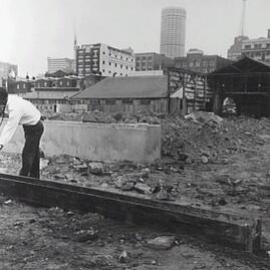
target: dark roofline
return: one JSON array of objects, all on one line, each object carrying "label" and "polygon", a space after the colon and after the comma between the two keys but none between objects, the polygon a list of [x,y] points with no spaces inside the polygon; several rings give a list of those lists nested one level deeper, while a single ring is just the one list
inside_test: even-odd
[{"label": "dark roofline", "polygon": [[250,60],[250,61],[258,64],[258,63],[268,68],[269,68],[269,73],[270,71],[270,65],[267,64],[263,62],[256,60],[245,55],[244,55],[237,61],[233,62],[230,64],[220,68],[221,69],[218,69],[208,74],[211,76],[213,73],[213,75],[222,72],[222,70],[228,69],[230,67],[234,68],[235,64],[246,59]]},{"label": "dark roofline", "polygon": [[35,91],[79,91],[80,89],[76,87],[35,87]]}]

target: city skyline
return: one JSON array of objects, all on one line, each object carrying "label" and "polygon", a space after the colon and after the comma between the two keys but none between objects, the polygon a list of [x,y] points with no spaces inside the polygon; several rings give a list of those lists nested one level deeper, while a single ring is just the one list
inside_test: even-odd
[{"label": "city skyline", "polygon": [[[242,0],[225,0],[221,1],[211,0],[135,0],[101,0],[97,1],[87,0],[49,0],[45,1],[27,0],[0,0],[0,26],[3,37],[0,52],[0,61],[18,64],[20,76],[24,76],[27,72],[31,75],[46,72],[47,57],[62,58],[60,57],[74,58],[73,43],[75,28],[79,44],[104,43],[120,49],[130,47],[137,53],[144,52],[159,52],[161,15],[162,8],[170,6],[177,6],[185,8],[187,13],[186,30],[186,51],[191,48],[200,48],[207,54],[216,54],[226,57],[227,49],[232,45],[234,37],[240,34],[240,23],[242,4]],[[254,1],[248,0],[246,12],[246,33],[250,38],[265,37],[267,30],[270,26],[268,18],[268,10],[270,10],[270,0],[260,0]]]}]

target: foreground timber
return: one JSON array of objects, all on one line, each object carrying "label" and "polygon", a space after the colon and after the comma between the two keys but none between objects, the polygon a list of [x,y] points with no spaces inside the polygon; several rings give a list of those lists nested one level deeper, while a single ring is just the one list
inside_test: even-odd
[{"label": "foreground timber", "polygon": [[255,253],[259,251],[260,247],[261,229],[261,220],[257,218],[253,218],[214,211],[210,209],[201,208],[175,202],[169,202],[153,200],[147,196],[130,194],[117,191],[99,188],[88,188],[59,183],[3,174],[0,174],[0,188],[1,192],[24,202],[36,205],[48,207],[58,206],[64,209],[74,209],[86,212],[96,212],[108,217],[136,223],[148,223],[150,224],[154,222],[166,225],[173,230],[183,229],[203,235],[214,241],[225,245],[229,245],[242,250]]}]

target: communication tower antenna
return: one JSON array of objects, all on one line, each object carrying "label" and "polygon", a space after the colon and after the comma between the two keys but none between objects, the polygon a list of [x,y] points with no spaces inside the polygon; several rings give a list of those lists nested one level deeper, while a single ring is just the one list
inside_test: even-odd
[{"label": "communication tower antenna", "polygon": [[243,2],[242,13],[241,18],[240,31],[240,35],[243,36],[245,35],[245,24],[246,10],[246,6],[247,0],[242,0]]}]

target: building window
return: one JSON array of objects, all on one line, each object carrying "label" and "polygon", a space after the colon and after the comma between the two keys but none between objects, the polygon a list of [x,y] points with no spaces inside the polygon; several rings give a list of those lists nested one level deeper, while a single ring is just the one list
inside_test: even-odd
[{"label": "building window", "polygon": [[70,82],[68,80],[67,85],[68,86],[70,86]]},{"label": "building window", "polygon": [[62,80],[61,82],[60,80],[59,85],[62,86],[63,84]]},{"label": "building window", "polygon": [[101,62],[104,64],[105,64],[105,61]]},{"label": "building window", "polygon": [[113,99],[106,99],[105,103],[107,104],[105,105],[115,105],[116,101]]},{"label": "building window", "polygon": [[21,88],[20,87],[19,83],[18,85],[17,83],[17,89]]},{"label": "building window", "polygon": [[122,102],[124,104],[133,104],[133,100],[131,99],[123,99]]},{"label": "building window", "polygon": [[120,68],[123,68],[123,65],[121,63]]},{"label": "building window", "polygon": [[117,67],[117,63],[115,63],[115,67]]},{"label": "building window", "polygon": [[109,66],[111,66],[111,62],[109,62]]},{"label": "building window", "polygon": [[148,99],[141,99],[140,102],[141,105],[149,105],[150,104],[150,100]]},{"label": "building window", "polygon": [[24,90],[26,88],[26,84],[24,82],[23,86]]}]

